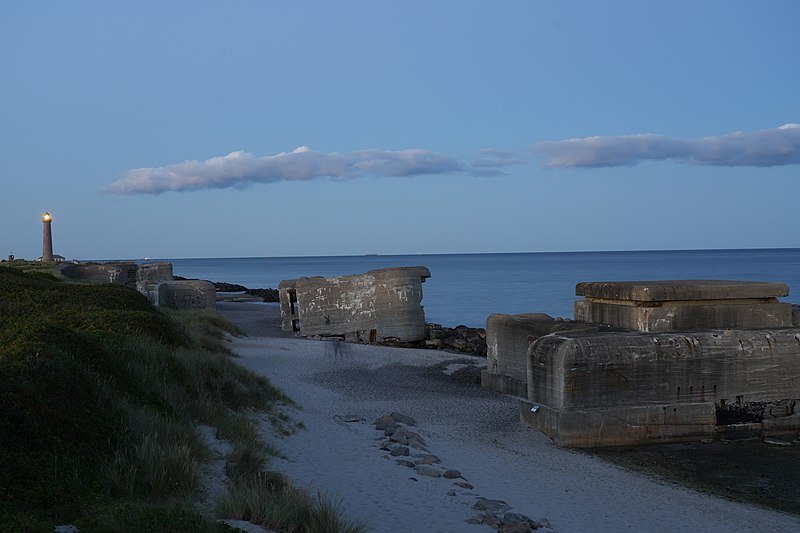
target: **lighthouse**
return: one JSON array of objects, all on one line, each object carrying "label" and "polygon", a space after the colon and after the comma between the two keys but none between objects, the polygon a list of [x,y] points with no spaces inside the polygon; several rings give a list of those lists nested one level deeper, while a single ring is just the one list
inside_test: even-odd
[{"label": "lighthouse", "polygon": [[51,226],[52,218],[49,212],[45,212],[43,215],[43,244],[42,261],[53,261],[54,259],[53,253],[52,234]]}]

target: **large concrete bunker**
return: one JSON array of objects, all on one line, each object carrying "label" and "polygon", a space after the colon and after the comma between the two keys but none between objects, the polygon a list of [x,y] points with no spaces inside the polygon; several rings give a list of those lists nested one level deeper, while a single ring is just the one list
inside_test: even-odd
[{"label": "large concrete bunker", "polygon": [[134,288],[147,297],[153,305],[185,310],[216,309],[216,289],[212,282],[197,280],[175,280],[173,274],[173,265],[167,262],[150,263],[118,262],[108,263],[82,263],[66,264],[60,267],[60,272],[69,279],[91,282],[121,284]]},{"label": "large concrete bunker", "polygon": [[425,340],[425,317],[421,302],[423,297],[422,284],[431,274],[425,266],[377,269],[356,275],[327,278],[319,277],[302,277],[298,279],[282,281],[279,286],[282,322],[284,331],[296,331],[305,336],[342,337],[349,341],[375,342],[393,339],[401,341]]},{"label": "large concrete bunker", "polygon": [[[517,325],[517,333],[504,332],[494,321],[487,321],[487,338],[510,339],[495,346],[495,358],[506,366],[495,364],[495,375],[483,378],[484,386],[500,389],[503,375],[518,381],[521,359],[525,360],[527,396],[521,403],[521,420],[549,435],[558,445],[574,447],[611,446],[715,438],[718,434],[733,431],[758,432],[767,436],[800,430],[800,328],[793,322],[791,304],[779,302],[776,297],[788,295],[788,288],[782,283],[692,280],[688,281],[601,282],[577,284],[576,293],[586,299],[576,303],[576,330],[531,334],[541,328],[541,317],[534,326],[529,318],[503,321],[500,326]],[[530,341],[524,354],[520,338],[527,334]]]}]

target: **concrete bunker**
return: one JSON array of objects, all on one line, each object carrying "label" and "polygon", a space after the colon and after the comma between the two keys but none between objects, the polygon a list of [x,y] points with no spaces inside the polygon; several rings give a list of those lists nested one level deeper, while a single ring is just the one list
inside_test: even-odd
[{"label": "concrete bunker", "polygon": [[[502,379],[519,381],[522,360],[526,369],[526,399],[521,401],[521,420],[551,437],[557,444],[570,447],[593,447],[709,439],[730,431],[779,435],[800,430],[800,329],[790,304],[776,300],[789,292],[783,283],[690,280],[678,281],[579,283],[575,293],[586,298],[576,304],[576,318],[594,321],[572,323],[587,329],[536,334],[547,329],[547,320],[536,314],[487,321],[487,338],[490,342],[487,372],[495,374],[483,377],[482,385],[501,390]],[[524,334],[529,340],[523,357]]]},{"label": "concrete bunker", "polygon": [[107,263],[79,263],[62,265],[60,273],[69,279],[99,283],[110,283],[126,285],[137,290],[148,298],[153,305],[186,310],[214,309],[216,305],[216,290],[212,282],[196,280],[175,280],[173,274],[173,265],[167,262],[137,264],[133,262],[111,262]]},{"label": "concrete bunker", "polygon": [[422,284],[431,274],[425,266],[378,269],[355,275],[326,278],[320,277],[303,277],[292,280],[284,280],[279,285],[282,325],[284,331],[295,331],[304,336],[339,337],[351,341],[368,343],[388,340],[411,341],[424,340],[426,335],[424,310],[421,302],[423,297]]}]

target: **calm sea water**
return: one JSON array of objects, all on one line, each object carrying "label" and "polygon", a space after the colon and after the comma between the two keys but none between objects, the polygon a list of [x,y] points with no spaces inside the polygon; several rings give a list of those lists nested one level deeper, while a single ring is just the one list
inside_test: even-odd
[{"label": "calm sea water", "polygon": [[251,288],[276,287],[281,280],[307,276],[334,276],[355,274],[378,268],[421,265],[428,267],[432,275],[423,286],[426,320],[452,326],[460,324],[476,327],[484,326],[486,317],[492,313],[544,312],[554,316],[573,317],[574,287],[580,281],[606,281],[672,279],[729,279],[785,282],[791,287],[789,301],[800,302],[800,249],[761,249],[757,250],[722,250],[537,253],[433,255],[403,255],[269,258],[167,259],[173,263],[175,275],[241,284]]}]

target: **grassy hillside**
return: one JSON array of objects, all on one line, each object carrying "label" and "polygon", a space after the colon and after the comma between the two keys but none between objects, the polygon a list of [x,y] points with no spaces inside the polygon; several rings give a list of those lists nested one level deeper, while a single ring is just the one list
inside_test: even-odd
[{"label": "grassy hillside", "polygon": [[[140,294],[123,286],[68,284],[42,272],[27,273],[0,265],[0,520],[4,531],[52,531],[55,524],[75,524],[85,531],[214,531],[221,527],[201,515],[195,504],[201,488],[202,468],[210,453],[197,430],[199,423],[213,427],[217,436],[234,444],[234,449],[228,457],[226,469],[233,482],[229,499],[258,485],[268,500],[297,492],[278,476],[264,474],[270,449],[261,439],[248,413],[254,410],[269,411],[278,428],[291,428],[291,423],[278,407],[292,402],[266,380],[237,366],[219,342],[223,331],[234,329],[214,313],[164,313],[156,309]],[[311,530],[299,522],[272,525],[283,531]],[[317,511],[305,507],[305,521]],[[246,518],[251,511],[244,508],[240,514]],[[303,498],[289,498],[293,505]]]}]

